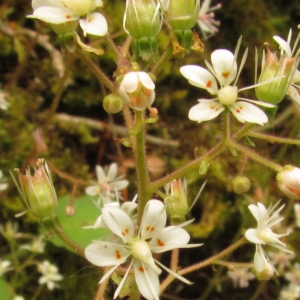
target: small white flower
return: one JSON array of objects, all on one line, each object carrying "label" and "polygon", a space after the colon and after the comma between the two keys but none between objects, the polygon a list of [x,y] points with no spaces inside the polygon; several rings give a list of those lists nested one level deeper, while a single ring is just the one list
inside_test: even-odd
[{"label": "small white flower", "polygon": [[283,234],[277,234],[272,231],[271,227],[283,220],[283,217],[278,217],[279,212],[283,209],[284,205],[283,205],[278,208],[280,201],[273,206],[271,205],[267,210],[262,203],[257,203],[257,205],[252,204],[248,206],[249,209],[257,222],[257,228],[251,228],[246,231],[245,236],[248,240],[256,245],[256,252],[254,258],[254,265],[257,272],[257,276],[262,279],[269,279],[273,275],[271,271],[271,266],[274,273],[274,271],[278,274],[275,268],[270,262],[270,260],[264,250],[262,246],[267,244],[277,248],[282,251],[293,254],[293,252],[286,249],[286,245],[278,239],[289,234],[288,232]]},{"label": "small white flower", "polygon": [[15,296],[14,296],[13,300],[25,300],[25,298],[23,296],[17,295]]},{"label": "small white flower", "polygon": [[92,196],[99,195],[104,204],[111,202],[111,199],[117,196],[116,192],[120,191],[128,186],[129,183],[128,180],[122,180],[123,175],[117,177],[118,167],[116,163],[112,163],[109,167],[104,169],[98,165],[96,167],[96,173],[98,182],[96,183],[93,182],[94,185],[87,187],[85,191],[88,195]]},{"label": "small white flower", "polygon": [[220,21],[214,20],[215,15],[214,12],[222,7],[221,2],[211,8],[210,5],[211,0],[204,0],[201,5],[198,17],[198,22],[197,20],[200,29],[205,37],[207,33],[209,34],[213,34],[219,31],[218,26],[220,25]]},{"label": "small white flower", "polygon": [[283,288],[280,292],[279,300],[298,300],[300,296],[300,285],[297,285],[291,284]]},{"label": "small white flower", "polygon": [[293,199],[299,199],[300,197],[300,169],[291,165],[286,165],[277,175],[276,177],[278,185],[280,189],[284,194]]},{"label": "small white flower", "polygon": [[44,251],[45,246],[44,237],[45,236],[41,235],[36,238],[33,239],[31,245],[23,245],[19,248],[24,249],[25,249],[30,251],[34,253],[43,253]]},{"label": "small white flower", "polygon": [[54,265],[49,263],[51,262],[47,261],[44,261],[41,263],[39,263],[38,267],[38,271],[42,273],[43,276],[40,277],[38,282],[42,285],[42,284],[46,284],[48,289],[51,290],[52,290],[55,288],[59,288],[59,285],[55,282],[60,281],[64,278],[63,277],[60,273],[59,275],[58,268]]},{"label": "small white flower", "polygon": [[152,253],[159,253],[178,248],[186,248],[199,246],[201,245],[188,245],[190,237],[188,233],[181,227],[191,222],[187,222],[178,226],[173,226],[165,227],[167,219],[165,207],[163,203],[157,200],[149,200],[145,208],[138,234],[135,236],[135,225],[127,214],[119,208],[110,206],[103,208],[102,213],[103,220],[106,225],[115,235],[119,237],[119,242],[97,241],[93,241],[85,250],[85,256],[89,261],[98,266],[113,266],[102,278],[100,283],[107,279],[119,266],[127,261],[131,257],[127,271],[114,294],[114,299],[118,296],[125,282],[130,269],[133,267],[135,275],[135,280],[142,295],[149,300],[158,300],[159,290],[159,281],[158,276],[161,272],[160,267],[166,270],[172,275],[186,283],[190,282],[164,266],[160,262],[153,258]]},{"label": "small white flower", "polygon": [[292,284],[300,286],[300,265],[299,263],[295,263],[292,267],[290,271],[285,273],[285,278]]},{"label": "small white flower", "polygon": [[149,75],[145,72],[140,72],[133,71],[127,73],[123,78],[119,88],[119,92],[122,97],[130,107],[136,110],[144,110],[148,108],[150,109],[153,102],[155,98],[155,85],[153,81]]},{"label": "small white flower", "polygon": [[249,280],[251,280],[255,278],[255,277],[250,271],[248,268],[234,268],[233,270],[229,270],[227,273],[229,277],[233,280],[234,286],[235,288],[238,287],[242,288],[250,286],[249,285]]},{"label": "small white flower", "polygon": [[285,271],[287,267],[288,267],[291,265],[291,261],[295,256],[295,254],[293,253],[280,252],[282,251],[278,252],[269,252],[269,256],[274,266],[280,271]]},{"label": "small white flower", "polygon": [[[32,6],[34,10],[33,14],[27,17],[36,18],[42,20],[42,21],[54,24],[60,24],[72,21],[76,21],[79,20],[79,23],[84,32],[85,36],[87,33],[95,35],[102,36],[106,34],[108,29],[107,22],[105,18],[102,14],[98,13],[91,13],[92,10],[103,5],[102,0],[32,0]],[[86,19],[80,19],[81,16],[86,16]]]},{"label": "small white flower", "polygon": [[[291,59],[298,56],[300,52],[300,48],[297,49],[298,44],[300,39],[300,35],[299,33],[294,44],[294,45],[292,49],[291,46],[292,30],[290,29],[287,40],[286,41],[280,37],[278,36],[273,36],[273,39],[278,43],[281,50],[281,60],[286,59]],[[300,59],[296,59],[295,62],[294,66],[291,72],[291,78],[289,81],[290,84],[287,90],[287,95],[289,95],[300,107],[300,96],[298,91],[299,87],[296,83],[300,83],[300,72],[296,69],[298,65]]]},{"label": "small white flower", "polygon": [[0,109],[5,110],[7,110],[8,106],[9,108],[9,103],[6,101],[7,93],[3,92],[4,91],[0,91]]},{"label": "small white flower", "polygon": [[0,260],[0,277],[7,272],[13,269],[11,266],[11,262],[6,260]]},{"label": "small white flower", "polygon": [[[212,66],[209,62],[205,62],[209,71],[201,67],[194,65],[187,65],[180,68],[180,71],[183,76],[188,79],[189,83],[193,85],[206,90],[212,95],[216,95],[216,98],[210,99],[198,99],[199,104],[192,107],[189,112],[189,119],[195,121],[201,122],[213,119],[228,107],[237,119],[242,123],[246,122],[255,123],[262,125],[268,122],[268,117],[263,111],[251,103],[267,107],[274,107],[274,105],[259,101],[252,100],[244,98],[238,96],[238,93],[242,91],[254,87],[252,86],[240,89],[236,85],[239,75],[244,65],[247,55],[247,48],[243,56],[239,70],[237,67],[236,59],[241,40],[240,38],[234,54],[227,50],[223,49],[215,50],[211,55]],[[220,86],[218,88],[218,81]]]}]

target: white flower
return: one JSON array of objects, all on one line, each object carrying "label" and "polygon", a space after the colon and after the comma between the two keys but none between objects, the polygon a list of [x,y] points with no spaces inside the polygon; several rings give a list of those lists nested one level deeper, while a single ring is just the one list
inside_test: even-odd
[{"label": "white flower", "polygon": [[[240,38],[234,54],[227,50],[223,49],[215,50],[211,55],[212,66],[206,60],[206,65],[210,71],[195,65],[187,65],[180,68],[180,71],[183,76],[188,79],[189,83],[193,85],[206,90],[212,95],[216,95],[218,97],[211,99],[198,99],[199,104],[192,107],[189,112],[189,119],[200,122],[201,122],[210,120],[218,116],[227,106],[237,119],[242,123],[246,122],[255,123],[262,125],[268,121],[267,115],[260,109],[248,102],[255,103],[262,106],[269,107],[274,107],[274,105],[258,101],[242,98],[238,96],[238,93],[244,90],[251,88],[252,86],[245,88],[239,89],[236,85],[237,80],[245,62],[247,55],[247,49],[244,54],[238,71],[236,59],[241,40]],[[219,89],[217,81],[219,82],[220,87]]]},{"label": "white flower", "polygon": [[229,270],[227,273],[229,277],[233,280],[234,286],[234,287],[238,287],[242,288],[250,286],[249,285],[249,280],[251,280],[255,278],[255,276],[250,272],[248,268],[234,268],[233,270]]},{"label": "white flower", "polygon": [[0,277],[7,272],[13,269],[11,266],[11,262],[6,260],[0,260]]},{"label": "white flower", "polygon": [[96,165],[96,173],[98,182],[93,185],[86,188],[85,193],[91,196],[99,195],[104,204],[111,202],[112,198],[117,196],[115,193],[127,187],[129,183],[127,180],[121,180],[123,177],[123,175],[117,177],[118,167],[116,163],[112,163],[109,167],[104,169],[100,166]]},{"label": "white flower", "polygon": [[274,266],[270,263],[269,259],[262,246],[267,244],[279,249],[285,252],[293,254],[293,252],[285,248],[286,245],[278,239],[289,234],[288,232],[284,234],[277,234],[272,231],[271,227],[283,220],[283,217],[278,217],[278,213],[283,209],[284,205],[283,205],[278,208],[280,201],[273,206],[271,205],[267,210],[262,203],[257,203],[257,205],[252,204],[248,206],[249,209],[257,222],[257,228],[251,228],[246,231],[245,236],[248,240],[256,245],[256,252],[254,258],[254,266],[257,272],[257,276],[262,279],[269,279],[273,275],[271,271],[271,266],[274,273],[274,271],[278,274]]},{"label": "white flower", "polygon": [[296,263],[292,266],[291,271],[285,273],[285,278],[292,284],[299,285],[300,287],[300,264],[298,263]]},{"label": "white flower", "polygon": [[25,300],[25,298],[23,296],[17,295],[15,296],[14,296],[13,300]]},{"label": "white flower", "polygon": [[119,242],[115,243],[104,241],[93,241],[85,250],[85,256],[89,261],[98,266],[113,266],[102,278],[100,283],[107,279],[120,265],[125,263],[129,257],[132,257],[127,270],[114,295],[114,299],[118,296],[125,282],[130,269],[133,267],[135,275],[135,280],[141,294],[147,299],[154,299],[158,300],[159,290],[159,281],[158,276],[161,272],[160,267],[166,270],[172,275],[186,283],[190,282],[164,266],[159,262],[153,258],[152,253],[159,253],[178,248],[187,248],[201,245],[188,245],[190,237],[188,233],[181,227],[191,222],[187,222],[178,226],[173,226],[165,227],[167,218],[164,204],[157,200],[149,200],[145,208],[138,234],[135,236],[135,225],[127,214],[118,207],[104,207],[102,211],[103,220],[106,225],[115,235],[119,237]]},{"label": "white flower", "polygon": [[[0,192],[4,191],[8,186],[8,182],[7,184],[6,179],[4,175],[3,174],[2,170],[0,170]],[[1,102],[1,98],[0,101]],[[0,105],[1,107],[1,104]]]},{"label": "white flower", "polygon": [[2,91],[0,91],[0,109],[4,110],[8,110],[7,109],[9,105],[9,103],[4,99],[7,97],[7,93],[6,93]]},{"label": "white flower", "polygon": [[297,285],[291,284],[283,288],[280,292],[279,300],[298,300],[300,296],[300,285]]},{"label": "white flower", "polygon": [[48,289],[51,290],[55,289],[53,288],[58,288],[59,286],[56,282],[56,281],[60,281],[64,278],[63,277],[60,273],[59,275],[58,268],[54,265],[49,263],[51,262],[48,261],[42,261],[44,262],[38,264],[38,271],[42,273],[44,275],[39,278],[39,284],[46,284]]},{"label": "white flower", "polygon": [[[286,41],[280,37],[278,36],[273,36],[273,39],[278,43],[281,50],[281,60],[286,59],[291,59],[298,56],[300,52],[300,48],[296,49],[298,45],[298,43],[300,39],[300,35],[299,33],[294,44],[293,48],[291,48],[291,46],[292,30],[290,29],[287,40]],[[300,72],[296,69],[299,62],[299,58],[298,57],[295,61],[293,68],[290,73],[289,86],[286,93],[300,106],[300,96],[298,92],[299,87],[295,84],[300,82]]]},{"label": "white flower", "polygon": [[211,0],[204,0],[201,5],[199,13],[197,22],[201,31],[202,31],[203,35],[206,36],[206,33],[213,34],[219,31],[218,26],[220,25],[220,21],[213,20],[215,16],[214,11],[219,9],[223,6],[219,3],[213,7],[209,7],[210,5]]},{"label": "white flower", "polygon": [[19,248],[24,249],[25,249],[30,251],[34,253],[43,253],[44,251],[45,245],[44,238],[43,234],[32,240],[32,244],[30,245],[23,245]]},{"label": "white flower", "polygon": [[273,264],[279,271],[283,271],[288,267],[291,265],[291,261],[295,256],[295,254],[294,253],[278,252],[270,252],[269,255]]},{"label": "white flower", "polygon": [[[85,36],[87,33],[95,35],[102,36],[106,34],[108,29],[106,19],[102,14],[98,13],[91,13],[92,10],[103,5],[102,0],[32,0],[32,6],[34,10],[33,14],[27,17],[36,18],[49,23],[56,24],[60,24],[72,21],[76,21],[79,20],[79,23],[84,32]],[[86,19],[80,19],[81,16],[86,16]]]},{"label": "white flower", "polygon": [[154,102],[155,96],[155,85],[148,73],[142,72],[137,72],[133,71],[127,73],[123,78],[119,88],[119,92],[122,97],[127,103],[130,107],[136,110],[144,110],[151,107],[152,103]]},{"label": "white flower", "polygon": [[286,245],[278,239],[289,234],[288,232],[283,234],[277,234],[272,231],[271,227],[280,222],[285,218],[278,218],[278,213],[284,208],[284,204],[278,208],[280,201],[273,206],[271,205],[268,209],[261,203],[257,203],[257,205],[252,204],[248,206],[249,209],[256,220],[258,224],[256,229],[252,228],[246,231],[245,236],[249,241],[259,246],[268,244],[281,250],[289,253],[293,253],[285,248]]}]

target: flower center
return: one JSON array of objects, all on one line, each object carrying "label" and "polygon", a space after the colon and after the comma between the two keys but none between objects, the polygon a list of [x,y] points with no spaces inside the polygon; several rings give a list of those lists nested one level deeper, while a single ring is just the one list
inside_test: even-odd
[{"label": "flower center", "polygon": [[236,102],[237,98],[237,87],[235,86],[226,86],[222,88],[218,91],[218,99],[221,104],[226,105],[230,105]]},{"label": "flower center", "polygon": [[91,10],[95,8],[95,6],[94,1],[90,0],[63,0],[63,2],[65,5],[66,6],[72,10],[79,16],[85,15],[89,13]]},{"label": "flower center", "polygon": [[158,275],[161,271],[155,264],[149,245],[146,241],[138,239],[132,243],[131,253],[132,252],[133,257],[140,260],[141,261],[148,264],[149,265],[155,270]]}]

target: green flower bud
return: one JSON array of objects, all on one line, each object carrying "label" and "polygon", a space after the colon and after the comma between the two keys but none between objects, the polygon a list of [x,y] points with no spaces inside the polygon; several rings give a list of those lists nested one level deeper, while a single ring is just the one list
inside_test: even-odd
[{"label": "green flower bud", "polygon": [[159,32],[161,28],[162,22],[162,15],[160,7],[160,4],[156,4],[154,0],[126,0],[126,8],[123,21],[124,28],[127,33],[131,35],[134,39],[138,39],[142,37],[155,37]]},{"label": "green flower bud", "polygon": [[250,189],[251,185],[251,183],[249,179],[247,177],[243,176],[236,176],[232,181],[232,188],[234,192],[238,194],[242,194],[246,192]]},{"label": "green flower bud", "polygon": [[15,178],[13,174],[11,174],[14,181],[23,200],[28,208],[37,218],[41,220],[46,218],[55,216],[57,205],[57,198],[56,194],[55,189],[52,182],[51,173],[44,159],[39,159],[37,163],[37,169],[34,170],[34,174],[33,177],[30,173],[30,168],[27,169],[25,175],[21,174],[20,173],[19,169],[15,169],[18,173],[18,179]]},{"label": "green flower bud", "polygon": [[155,37],[161,29],[162,23],[162,12],[159,1],[157,4],[154,0],[126,0],[126,8],[123,20],[123,25],[126,32],[133,37],[133,51],[136,56],[140,55],[144,60],[148,60],[157,54],[157,42]]},{"label": "green flower bud", "polygon": [[196,24],[200,9],[200,0],[170,0],[168,5],[165,6],[166,12],[166,18],[172,29],[177,30],[189,30]]},{"label": "green flower bud", "polygon": [[189,211],[189,207],[187,199],[187,185],[186,180],[182,180],[178,179],[180,180],[174,180],[166,187],[168,196],[164,199],[166,206],[167,213],[169,217],[171,220],[172,224],[179,224],[185,221],[185,217]]},{"label": "green flower bud", "polygon": [[255,92],[258,99],[264,102],[275,104],[277,104],[281,102],[286,94],[296,70],[295,65],[297,61],[297,57],[293,58],[283,57],[279,60],[274,52],[273,54],[267,46],[267,53],[263,68],[259,78],[258,83],[262,83],[277,77],[279,78],[269,83],[263,84],[255,88]]},{"label": "green flower bud", "polygon": [[110,94],[106,96],[105,95],[103,102],[103,106],[106,112],[111,113],[116,113],[120,112],[123,108],[124,107],[124,103],[121,97],[115,94]]}]

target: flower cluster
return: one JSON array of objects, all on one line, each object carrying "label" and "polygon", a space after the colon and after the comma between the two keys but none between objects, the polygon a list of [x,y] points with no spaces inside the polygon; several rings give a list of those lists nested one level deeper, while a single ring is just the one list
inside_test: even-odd
[{"label": "flower cluster", "polygon": [[[241,41],[240,39],[234,54],[227,50],[223,49],[215,50],[211,55],[212,66],[207,60],[206,64],[209,71],[204,68],[194,65],[187,65],[180,68],[180,71],[183,76],[188,79],[189,83],[195,86],[206,90],[212,95],[216,95],[216,98],[211,99],[198,99],[199,104],[192,107],[189,112],[189,119],[200,122],[207,121],[215,118],[228,107],[229,109],[239,121],[243,123],[245,122],[256,123],[262,125],[268,121],[267,115],[260,109],[251,103],[267,107],[274,107],[271,104],[262,102],[239,97],[238,93],[251,87],[239,89],[236,85],[238,78],[247,57],[247,49],[244,54],[238,71],[236,60]],[[220,86],[218,88],[218,81]]]},{"label": "flower cluster", "polygon": [[154,299],[158,300],[159,290],[159,281],[158,276],[161,272],[160,267],[164,269],[177,278],[186,283],[190,283],[189,281],[169,269],[163,265],[152,256],[152,253],[159,253],[178,248],[186,248],[195,247],[201,245],[188,245],[190,236],[182,227],[191,222],[184,223],[178,226],[171,226],[165,227],[167,219],[165,207],[163,203],[157,200],[149,200],[145,208],[138,234],[135,233],[135,225],[127,213],[118,207],[114,206],[105,206],[102,211],[102,220],[107,228],[116,236],[113,242],[97,240],[92,242],[85,250],[85,256],[89,261],[98,266],[113,266],[102,278],[99,283],[101,283],[111,276],[114,271],[120,266],[125,263],[131,258],[127,270],[116,291],[115,290],[114,299],[118,296],[123,287],[130,270],[133,266],[135,276],[135,280],[141,294],[147,299]]}]

